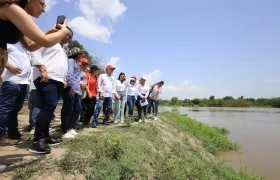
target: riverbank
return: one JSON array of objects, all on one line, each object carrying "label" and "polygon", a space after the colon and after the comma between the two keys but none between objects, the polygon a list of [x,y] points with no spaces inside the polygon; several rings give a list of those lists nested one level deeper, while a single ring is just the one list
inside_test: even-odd
[{"label": "riverbank", "polygon": [[[254,176],[244,171],[237,171],[219,161],[213,154],[219,151],[237,150],[239,148],[238,144],[229,141],[224,132],[183,116],[175,112],[163,112],[160,116],[160,120],[147,123],[126,124],[121,126],[100,127],[96,129],[87,129],[74,139],[65,141],[62,145],[55,147],[51,155],[43,156],[39,157],[25,158],[21,161],[17,161],[14,169],[8,173],[4,174],[6,178],[19,179],[61,179],[65,178],[70,179],[185,179],[254,179]],[[2,152],[7,147],[1,147]],[[22,143],[22,147],[29,148]],[[26,156],[32,157],[28,152]],[[60,123],[55,123],[54,127]],[[14,152],[11,148],[9,152]],[[22,120],[23,115],[19,117]]]}]

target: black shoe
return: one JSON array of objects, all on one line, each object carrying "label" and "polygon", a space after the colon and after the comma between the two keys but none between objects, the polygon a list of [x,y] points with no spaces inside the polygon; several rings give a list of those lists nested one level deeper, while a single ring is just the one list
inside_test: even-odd
[{"label": "black shoe", "polygon": [[47,154],[51,152],[51,149],[49,145],[47,144],[45,139],[41,139],[41,140],[33,142],[31,148],[30,146],[29,152],[31,152],[37,154]]},{"label": "black shoe", "polygon": [[50,137],[46,139],[46,143],[50,146],[53,146],[61,144],[63,141],[63,140],[59,138]]}]

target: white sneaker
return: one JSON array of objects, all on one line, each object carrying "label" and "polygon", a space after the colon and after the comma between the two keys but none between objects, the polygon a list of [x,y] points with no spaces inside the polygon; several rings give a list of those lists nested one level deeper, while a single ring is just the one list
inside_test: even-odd
[{"label": "white sneaker", "polygon": [[158,117],[155,117],[154,120],[158,120]]},{"label": "white sneaker", "polygon": [[69,131],[67,132],[75,136],[79,134],[73,129],[72,129]]},{"label": "white sneaker", "polygon": [[149,114],[147,117],[148,118],[149,118],[153,117]]},{"label": "white sneaker", "polygon": [[139,118],[139,122],[142,122],[141,118],[140,120]]},{"label": "white sneaker", "polygon": [[62,136],[62,138],[71,139],[69,138],[73,138],[76,137],[72,134],[68,132]]},{"label": "white sneaker", "polygon": [[124,120],[121,120],[120,123],[124,123]]},{"label": "white sneaker", "polygon": [[31,135],[34,135],[35,133],[35,127],[33,127],[30,132]]},{"label": "white sneaker", "polygon": [[114,121],[114,124],[118,124],[119,122],[118,121]]}]

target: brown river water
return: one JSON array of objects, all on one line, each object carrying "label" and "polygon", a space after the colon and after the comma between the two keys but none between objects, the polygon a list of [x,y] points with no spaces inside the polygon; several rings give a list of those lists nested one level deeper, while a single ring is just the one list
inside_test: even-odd
[{"label": "brown river water", "polygon": [[[242,147],[239,153],[226,153],[219,156],[227,161],[227,163],[236,169],[247,168],[247,170],[252,172],[257,175],[270,180],[280,180],[280,109],[268,108],[206,108],[178,107],[177,109],[180,113],[185,114],[192,118],[212,126],[225,127],[231,132],[227,136],[233,141],[240,143]],[[175,108],[167,107],[161,107],[161,110],[170,110]]]}]

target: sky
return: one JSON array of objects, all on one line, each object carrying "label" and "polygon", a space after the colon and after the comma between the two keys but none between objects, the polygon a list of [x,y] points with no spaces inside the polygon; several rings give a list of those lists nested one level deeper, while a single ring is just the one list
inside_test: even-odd
[{"label": "sky", "polygon": [[280,0],[211,0],[199,0],[195,1],[185,0],[94,0],[46,0],[47,10],[36,22],[45,32],[55,24],[57,15],[66,15],[67,23],[74,31],[74,39],[79,40],[92,55],[102,58],[103,64],[114,64],[117,68],[114,74],[116,78],[120,72],[125,72],[128,78],[134,75],[138,77],[147,76],[149,85],[161,80],[166,81],[160,98],[169,99],[176,96],[180,99],[209,98],[212,94],[217,98],[227,96],[232,96],[236,98],[240,96],[257,98],[266,97],[280,97],[280,25],[279,21],[280,13],[279,8]]}]

